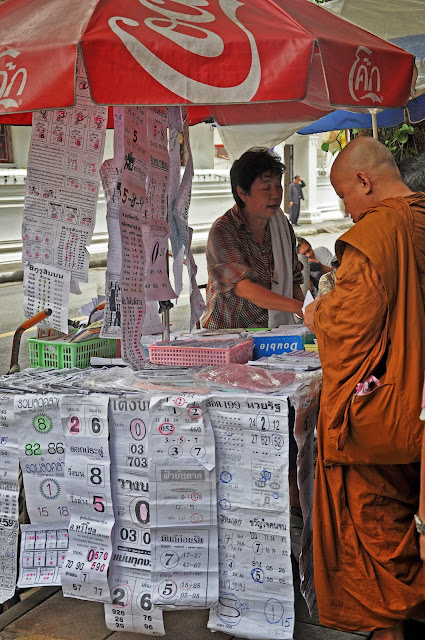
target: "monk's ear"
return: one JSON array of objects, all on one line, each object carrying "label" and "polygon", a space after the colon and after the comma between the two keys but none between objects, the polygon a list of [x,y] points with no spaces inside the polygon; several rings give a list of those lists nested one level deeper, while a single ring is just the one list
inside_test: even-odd
[{"label": "monk's ear", "polygon": [[365,195],[369,195],[372,191],[372,183],[370,178],[365,172],[359,171],[356,175],[356,179],[358,183],[362,189]]}]

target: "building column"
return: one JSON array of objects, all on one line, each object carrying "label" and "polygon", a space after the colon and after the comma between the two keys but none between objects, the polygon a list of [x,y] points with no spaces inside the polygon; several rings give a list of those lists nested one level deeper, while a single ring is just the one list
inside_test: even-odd
[{"label": "building column", "polygon": [[300,217],[299,219],[301,223],[319,223],[322,219],[321,213],[318,208],[317,173],[317,150],[318,138],[317,134],[312,134],[304,136],[295,133],[294,148],[294,175],[299,174],[307,186],[303,189],[304,199],[301,203]]}]

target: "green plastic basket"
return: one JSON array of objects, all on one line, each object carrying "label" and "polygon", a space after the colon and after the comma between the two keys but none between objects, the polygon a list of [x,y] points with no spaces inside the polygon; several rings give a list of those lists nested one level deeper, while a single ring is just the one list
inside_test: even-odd
[{"label": "green plastic basket", "polygon": [[80,343],[69,343],[57,341],[42,340],[34,338],[28,338],[30,365],[32,367],[40,367],[61,369],[74,367],[87,368],[90,364],[90,356],[109,357],[116,357],[118,342],[117,340],[101,338],[96,338]]}]

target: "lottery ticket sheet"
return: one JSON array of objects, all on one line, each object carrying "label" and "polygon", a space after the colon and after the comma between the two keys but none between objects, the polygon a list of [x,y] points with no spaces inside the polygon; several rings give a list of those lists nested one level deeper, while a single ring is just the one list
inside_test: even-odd
[{"label": "lottery ticket sheet", "polygon": [[272,397],[239,395],[214,394],[208,400],[207,405],[215,436],[217,456],[217,485],[220,585],[219,597],[211,609],[208,627],[241,637],[258,639],[271,638],[288,639],[293,637],[294,619],[294,601],[291,560],[288,475],[288,398],[281,396]]},{"label": "lottery ticket sheet", "polygon": [[218,598],[218,583],[217,528],[214,437],[206,410],[205,397],[188,394],[179,396],[161,397],[157,396],[152,399],[150,409],[149,452],[149,475],[152,545],[152,602],[164,609],[185,608],[206,608]]},{"label": "lottery ticket sheet", "polygon": [[108,628],[115,631],[119,630],[136,632],[154,636],[165,635],[162,610],[151,605],[151,583],[149,573],[132,568],[122,568],[118,566],[113,566],[110,571],[109,582],[110,580],[112,605],[105,604],[105,621]]},{"label": "lottery ticket sheet", "polygon": [[48,524],[30,524],[21,526],[21,542],[18,587],[25,588],[31,588],[39,586],[61,586],[61,569],[64,562],[68,547],[68,529],[61,523],[50,523]]},{"label": "lottery ticket sheet", "polygon": [[18,473],[19,467],[18,444],[18,435],[15,423],[13,409],[13,395],[0,395],[0,569],[0,604],[11,598],[15,592],[18,534],[18,518],[19,514],[18,499],[19,494]]},{"label": "lottery ticket sheet", "polygon": [[144,318],[146,314],[146,301],[144,276],[146,260],[146,250],[148,227],[144,223],[147,217],[147,201],[146,184],[148,168],[148,152],[146,148],[147,134],[147,120],[144,108],[132,107],[114,109],[114,118],[116,126],[116,133],[114,140],[116,166],[121,170],[121,194],[118,211],[120,230],[122,260],[120,274],[122,346],[123,359],[137,369],[141,367],[145,359],[145,355],[141,340]]},{"label": "lottery ticket sheet", "polygon": [[108,414],[108,396],[97,394],[85,395],[64,395],[61,402],[61,415],[66,447],[65,463],[66,471],[66,491],[70,513],[69,536],[69,547],[61,575],[64,596],[104,602],[110,602],[107,574],[112,552],[111,538],[114,521],[110,477],[110,470]]},{"label": "lottery ticket sheet", "polygon": [[73,280],[87,281],[89,256],[86,247],[90,242],[94,227],[99,184],[99,169],[102,162],[107,118],[107,107],[96,105],[91,101],[87,79],[80,55],[77,60],[76,104],[72,108],[34,111],[28,164],[27,181],[23,226],[23,262],[38,262],[70,271]]},{"label": "lottery ticket sheet", "polygon": [[27,393],[15,396],[14,408],[15,418],[19,436],[19,457],[25,492],[28,513],[31,523],[52,523],[61,522],[66,526],[69,521],[69,509],[66,495],[65,476],[65,450],[60,411],[61,394],[50,393],[46,394]]},{"label": "lottery ticket sheet", "polygon": [[52,328],[64,333],[68,333],[68,312],[71,274],[62,269],[52,266],[47,266],[40,263],[24,264],[24,312],[27,317],[32,317],[47,308],[52,310],[52,314],[46,319],[46,323]]},{"label": "lottery ticket sheet", "polygon": [[115,123],[119,122],[115,139],[114,162],[121,170],[121,196],[119,204],[119,218],[121,239],[122,265],[120,275],[122,338],[123,359],[137,369],[141,368],[145,359],[145,353],[141,343],[142,334],[147,335],[161,329],[157,316],[155,321],[152,306],[149,314],[148,304],[177,297],[169,281],[167,265],[169,232],[167,220],[167,196],[169,169],[167,126],[167,110],[160,107],[126,107],[114,109]]},{"label": "lottery ticket sheet", "polygon": [[151,547],[147,428],[149,423],[149,409],[150,395],[135,395],[121,397],[111,397],[109,405],[110,445],[112,467],[111,478],[115,520],[113,535],[113,554],[110,567],[109,579],[111,590],[111,604],[105,604],[105,619],[107,627],[112,630],[124,630],[137,632],[149,635],[164,635],[164,629],[162,611],[151,604]]},{"label": "lottery ticket sheet", "polygon": [[[95,105],[90,98],[88,82],[81,56],[77,57],[76,103],[75,107],[36,111],[33,115],[32,132],[28,163],[25,203],[22,232],[25,287],[24,311],[28,318],[47,306],[54,311],[45,321],[46,325],[67,333],[67,317],[69,292],[79,293],[78,281],[88,281],[89,254],[87,247],[90,243],[94,228],[99,185],[99,170],[103,156],[107,116],[107,107]],[[37,269],[29,270],[30,265],[37,265]]]},{"label": "lottery ticket sheet", "polygon": [[121,338],[121,296],[119,284],[122,260],[119,218],[118,214],[119,208],[119,202],[121,194],[119,189],[120,181],[120,172],[112,159],[104,161],[100,169],[100,174],[102,181],[107,207],[106,215],[108,231],[108,243],[107,266],[105,280],[105,291],[106,297],[105,302],[104,319],[101,331],[101,337],[110,338]]},{"label": "lottery ticket sheet", "polygon": [[[184,286],[182,277],[185,253],[189,278],[190,312],[190,330],[193,329],[206,308],[204,301],[196,281],[197,267],[191,249],[193,231],[188,225],[188,218],[191,199],[192,180],[194,175],[193,162],[190,144],[187,114],[187,107],[168,107],[169,133],[170,170],[168,200],[168,216],[170,228],[170,238],[173,255],[173,269],[175,289],[178,296]],[[181,151],[180,143],[180,136],[183,136],[183,144],[184,156],[186,164],[182,178],[180,180]]]}]

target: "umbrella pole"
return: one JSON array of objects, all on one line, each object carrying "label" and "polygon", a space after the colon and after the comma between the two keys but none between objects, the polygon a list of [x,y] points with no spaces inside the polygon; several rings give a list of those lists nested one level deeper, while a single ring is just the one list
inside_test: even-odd
[{"label": "umbrella pole", "polygon": [[372,123],[373,137],[373,138],[378,139],[378,132],[377,119],[377,115],[375,112],[371,112]]}]

